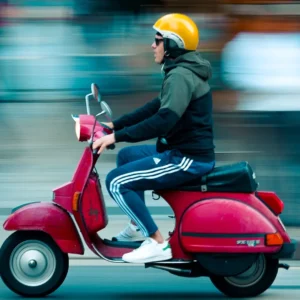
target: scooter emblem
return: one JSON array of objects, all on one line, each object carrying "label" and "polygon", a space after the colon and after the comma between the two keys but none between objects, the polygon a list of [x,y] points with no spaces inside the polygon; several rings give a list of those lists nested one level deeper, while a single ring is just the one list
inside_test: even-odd
[{"label": "scooter emblem", "polygon": [[260,244],[260,240],[238,240],[237,243],[237,245],[248,245],[249,247],[253,247],[258,245]]}]

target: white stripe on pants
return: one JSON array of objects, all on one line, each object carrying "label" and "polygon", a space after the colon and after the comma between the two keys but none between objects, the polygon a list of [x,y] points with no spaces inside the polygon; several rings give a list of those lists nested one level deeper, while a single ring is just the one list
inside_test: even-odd
[{"label": "white stripe on pants", "polygon": [[131,182],[144,179],[155,179],[163,176],[169,174],[177,172],[182,170],[186,171],[190,166],[192,164],[193,160],[188,159],[184,156],[180,163],[181,164],[169,164],[164,166],[158,167],[153,168],[148,170],[135,171],[120,175],[115,178],[111,181],[109,189],[115,200],[118,204],[129,217],[134,220],[145,236],[148,236],[148,232],[144,225],[128,206],[121,193],[120,190],[121,185]]}]

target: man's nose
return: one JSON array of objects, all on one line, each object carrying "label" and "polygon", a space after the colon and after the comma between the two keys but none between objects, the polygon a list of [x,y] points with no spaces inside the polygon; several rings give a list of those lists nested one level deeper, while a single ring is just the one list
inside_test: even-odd
[{"label": "man's nose", "polygon": [[156,45],[154,41],[151,46],[153,50],[154,49],[156,48]]}]

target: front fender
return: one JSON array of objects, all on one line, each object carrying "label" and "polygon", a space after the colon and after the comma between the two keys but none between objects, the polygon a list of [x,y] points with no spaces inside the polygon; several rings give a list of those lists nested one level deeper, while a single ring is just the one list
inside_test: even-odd
[{"label": "front fender", "polygon": [[41,231],[50,235],[64,253],[83,254],[84,252],[83,246],[73,221],[68,213],[58,206],[52,203],[31,203],[14,210],[10,216],[6,220],[3,225],[4,229],[8,231]]}]

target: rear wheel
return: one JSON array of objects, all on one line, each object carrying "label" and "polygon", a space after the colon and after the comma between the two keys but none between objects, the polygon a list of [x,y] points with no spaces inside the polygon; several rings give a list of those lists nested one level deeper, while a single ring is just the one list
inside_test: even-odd
[{"label": "rear wheel", "polygon": [[3,281],[11,290],[20,295],[35,297],[45,296],[55,291],[64,281],[68,272],[69,266],[69,262],[68,255],[62,252],[51,237],[41,232],[24,232],[20,231],[13,234],[6,240],[1,249],[0,255],[1,263],[1,276]]},{"label": "rear wheel", "polygon": [[262,293],[268,289],[273,283],[277,275],[278,271],[278,260],[276,259],[267,258],[265,255],[260,255],[256,261],[252,265],[248,270],[236,276],[228,277],[214,276],[213,274],[210,278],[213,284],[223,293],[228,296],[233,297],[254,297]]}]

